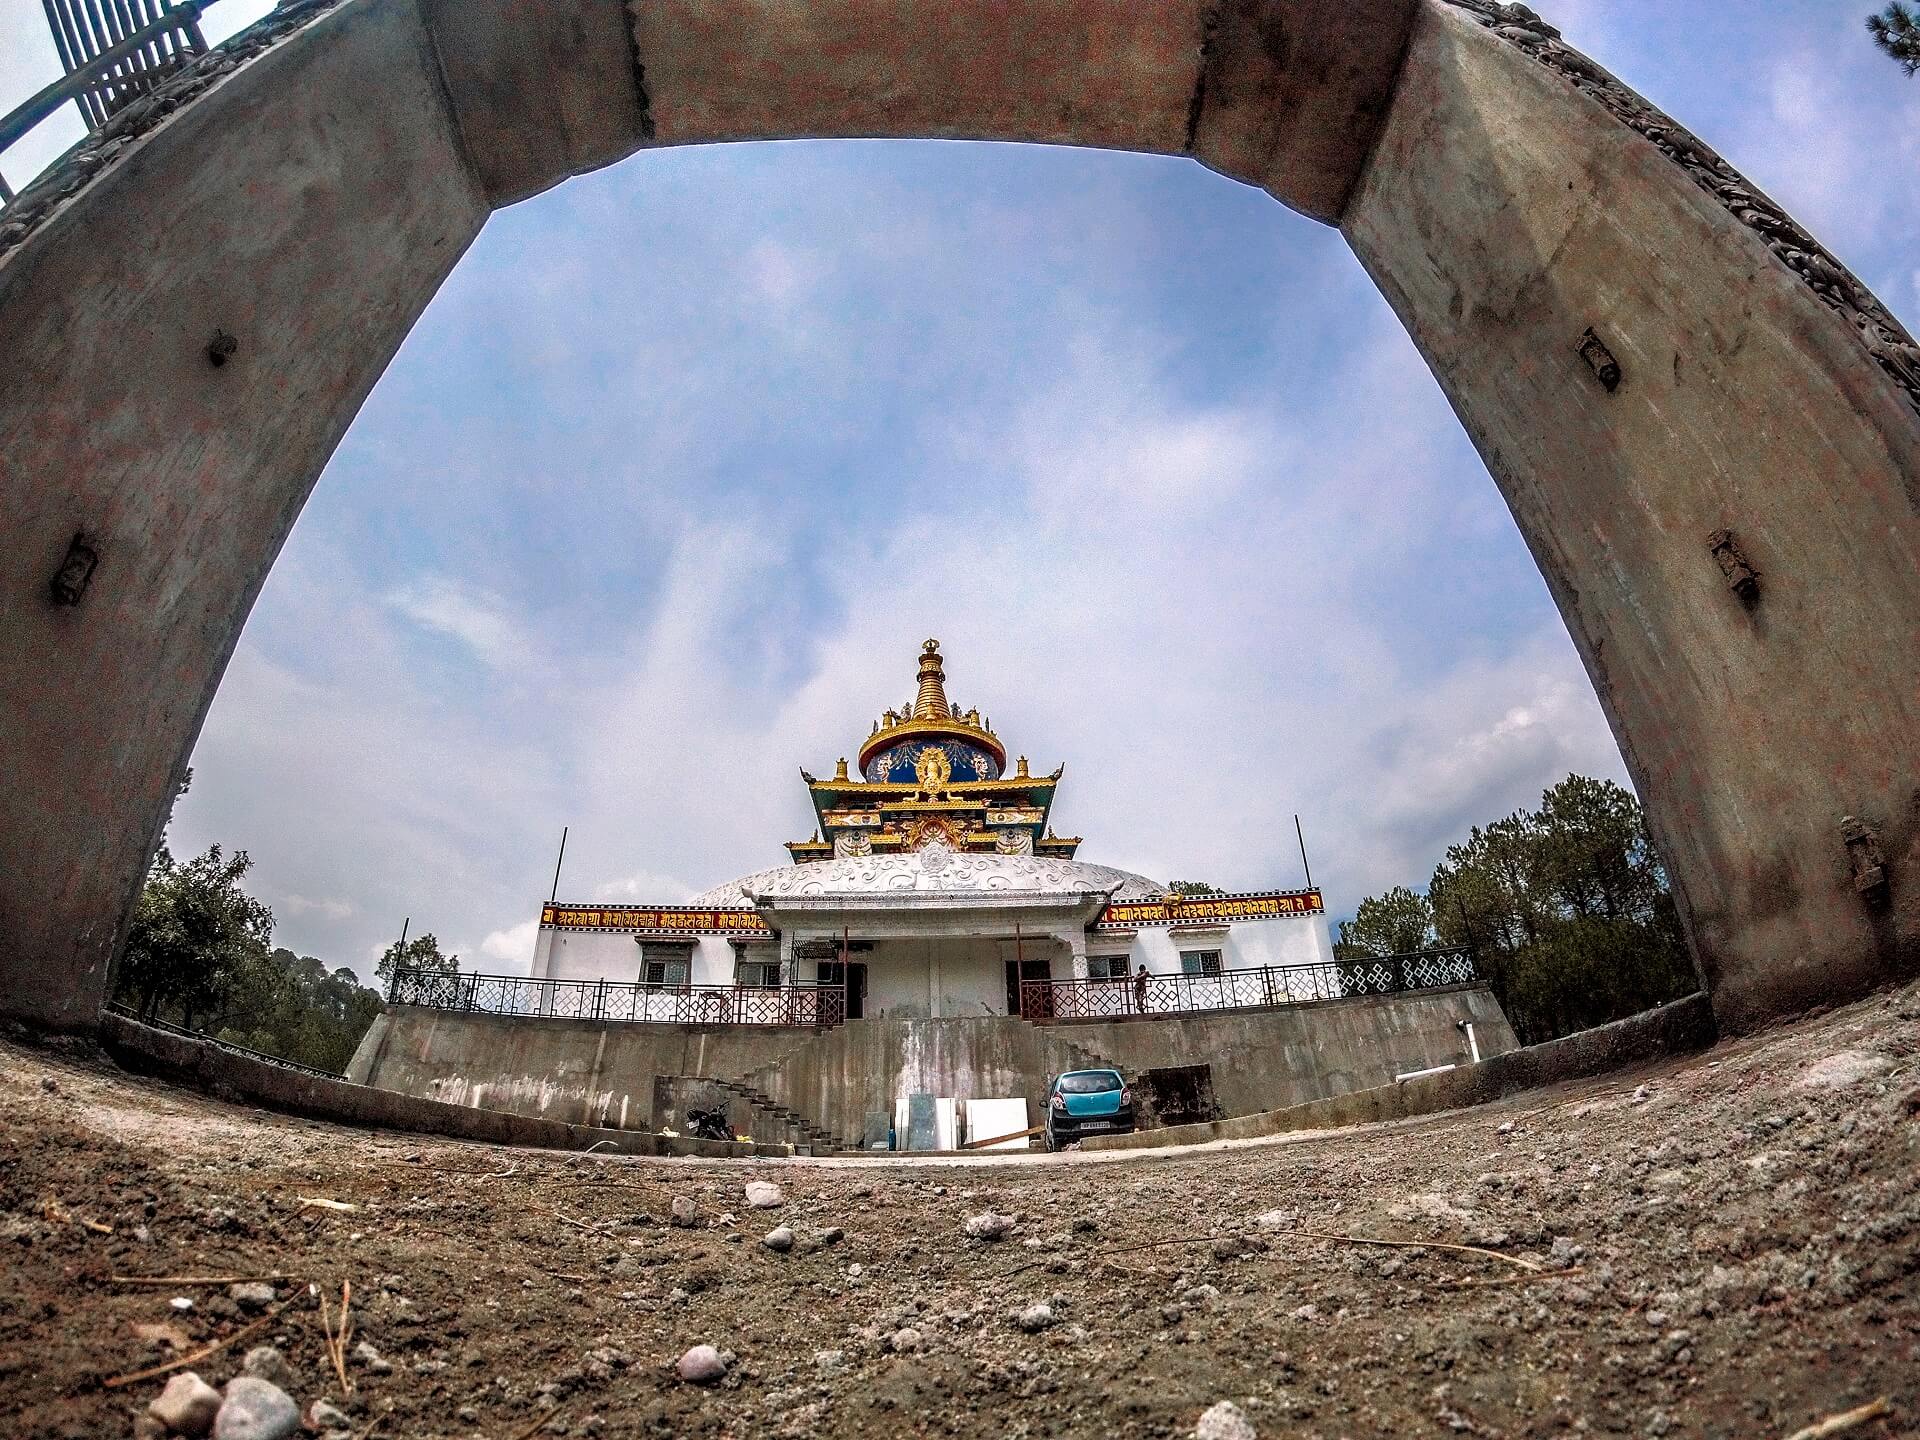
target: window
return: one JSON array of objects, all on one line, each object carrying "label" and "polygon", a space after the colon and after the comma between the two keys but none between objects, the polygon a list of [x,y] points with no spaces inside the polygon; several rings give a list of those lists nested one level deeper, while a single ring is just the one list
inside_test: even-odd
[{"label": "window", "polygon": [[1106,1070],[1068,1072],[1059,1077],[1056,1087],[1059,1092],[1065,1094],[1091,1094],[1108,1093],[1124,1088],[1124,1081],[1117,1071]]},{"label": "window", "polygon": [[1192,976],[1218,976],[1223,972],[1222,952],[1218,950],[1206,950],[1202,951],[1181,951],[1182,974]]},{"label": "window", "polygon": [[781,984],[781,967],[778,961],[761,961],[739,960],[736,967],[736,985],[746,987],[779,988]]},{"label": "window", "polygon": [[690,985],[693,946],[689,943],[641,942],[641,982],[648,986],[682,989]]},{"label": "window", "polygon": [[1106,956],[1096,955],[1089,956],[1087,962],[1089,978],[1097,980],[1125,980],[1128,976],[1128,954]]}]

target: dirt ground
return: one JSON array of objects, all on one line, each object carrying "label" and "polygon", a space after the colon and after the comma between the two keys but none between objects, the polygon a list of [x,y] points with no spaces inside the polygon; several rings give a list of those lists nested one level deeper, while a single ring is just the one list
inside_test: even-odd
[{"label": "dirt ground", "polygon": [[[191,1369],[222,1385],[252,1345],[279,1346],[301,1405],[327,1398],[347,1416],[314,1428],[344,1436],[1186,1436],[1216,1401],[1233,1400],[1262,1437],[1604,1435],[1774,1437],[1887,1396],[1892,1412],[1844,1431],[1861,1438],[1920,1434],[1920,986],[1677,1062],[1417,1122],[1177,1153],[912,1163],[648,1161],[491,1148],[291,1120],[148,1084],[73,1052],[0,1043],[0,1434],[57,1437],[126,1436],[164,1378],[104,1385],[254,1326]],[[214,1280],[139,1285],[118,1277],[279,1277],[273,1309],[250,1313]],[[352,1287],[347,1393],[328,1359],[317,1292],[335,1313],[344,1282]],[[674,1362],[700,1342],[733,1355],[717,1385],[683,1382]],[[1019,1217],[1006,1239],[968,1238],[964,1222],[987,1210]],[[778,1210],[749,1210],[743,1186],[759,1178],[784,1187]],[[784,1255],[760,1238],[781,1222],[798,1236]],[[694,1201],[694,1225],[673,1224],[674,1199]],[[1419,1242],[1410,1249],[1318,1235]]]}]

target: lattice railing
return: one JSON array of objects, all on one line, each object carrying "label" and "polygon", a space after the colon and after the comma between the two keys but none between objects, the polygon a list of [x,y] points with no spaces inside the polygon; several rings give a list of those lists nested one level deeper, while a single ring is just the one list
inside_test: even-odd
[{"label": "lattice railing", "polygon": [[1436,988],[1471,983],[1480,978],[1472,949],[1458,947],[1301,966],[1225,970],[1215,973],[1153,974],[1114,979],[1030,980],[1021,984],[1021,1014],[1032,1021],[1118,1018],[1139,1015],[1168,1015],[1271,1007]]},{"label": "lattice railing", "polygon": [[716,1025],[756,1025],[835,1026],[845,1020],[846,993],[843,987],[814,985],[705,987],[652,985],[617,981],[568,981],[511,976],[403,969],[396,972],[390,986],[391,1003],[446,1010],[518,1017]]}]

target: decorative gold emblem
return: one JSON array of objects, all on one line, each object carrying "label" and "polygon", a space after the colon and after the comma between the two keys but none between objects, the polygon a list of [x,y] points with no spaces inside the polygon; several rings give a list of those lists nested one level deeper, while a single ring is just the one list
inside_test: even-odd
[{"label": "decorative gold emblem", "polygon": [[943,789],[951,782],[952,766],[944,747],[930,745],[923,748],[916,762],[915,771],[921,789],[930,796]]}]

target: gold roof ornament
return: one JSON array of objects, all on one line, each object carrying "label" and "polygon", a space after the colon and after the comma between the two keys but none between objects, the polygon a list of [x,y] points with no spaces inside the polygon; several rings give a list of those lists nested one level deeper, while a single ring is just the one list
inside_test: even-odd
[{"label": "gold roof ornament", "polygon": [[948,719],[952,714],[944,688],[944,675],[938,640],[929,638],[923,645],[919,664],[918,689],[910,717],[916,720]]}]

